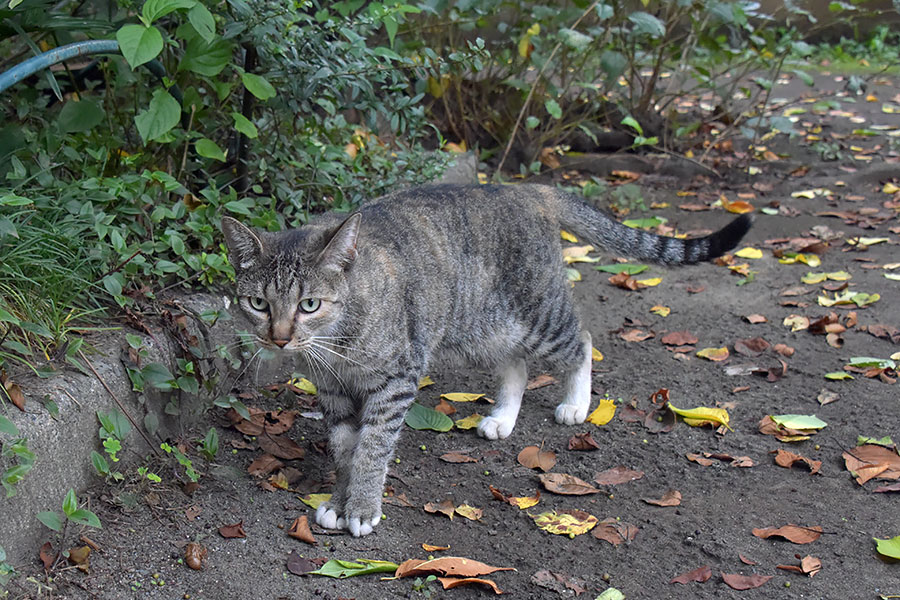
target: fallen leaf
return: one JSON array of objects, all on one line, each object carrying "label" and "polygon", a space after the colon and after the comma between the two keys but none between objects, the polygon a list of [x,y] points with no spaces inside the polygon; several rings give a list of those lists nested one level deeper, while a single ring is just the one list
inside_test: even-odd
[{"label": "fallen leaf", "polygon": [[641,498],[645,503],[657,506],[666,507],[677,506],[681,504],[682,494],[676,490],[669,490],[659,499]]},{"label": "fallen leaf", "polygon": [[663,317],[667,317],[671,312],[671,308],[666,306],[660,305],[656,305],[650,308],[650,312],[658,315]]},{"label": "fallen leaf", "polygon": [[822,405],[825,405],[838,400],[840,395],[837,393],[823,388],[819,393],[817,397],[817,401]]},{"label": "fallen leaf", "polygon": [[754,528],[751,533],[757,537],[764,539],[771,537],[779,537],[796,544],[806,544],[815,541],[821,536],[823,530],[820,526],[807,527],[790,524],[777,528]]},{"label": "fallen leaf", "polygon": [[488,586],[493,590],[495,594],[503,594],[502,590],[497,585],[494,581],[482,578],[468,577],[464,578],[442,577],[437,578],[445,590],[454,588],[462,585],[479,584]]},{"label": "fallen leaf", "polygon": [[703,583],[710,579],[712,575],[711,569],[707,564],[691,571],[680,574],[671,580],[670,583],[686,584],[690,582],[696,582]]},{"label": "fallen leaf", "polygon": [[770,347],[770,344],[760,337],[755,337],[748,339],[740,339],[734,342],[735,353],[750,357],[757,357]]},{"label": "fallen leaf", "polygon": [[456,507],[455,512],[459,515],[467,519],[471,520],[476,521],[481,519],[483,515],[483,510],[466,504],[461,505]]},{"label": "fallen leaf", "polygon": [[324,558],[314,559],[305,558],[295,551],[292,551],[288,557],[286,565],[288,571],[295,575],[306,575],[320,568],[326,561]]},{"label": "fallen leaf", "polygon": [[551,511],[540,514],[534,517],[535,524],[540,528],[553,534],[563,535],[567,535],[571,537],[585,533],[593,528],[598,522],[597,518],[584,511],[573,509],[566,511]]},{"label": "fallen leaf", "polygon": [[900,479],[900,457],[895,449],[876,444],[863,444],[842,453],[846,469],[856,476],[856,480],[859,485],[863,485],[872,478],[887,479]]},{"label": "fallen leaf", "polygon": [[429,560],[410,559],[403,562],[396,568],[395,577],[427,576],[432,574],[442,576],[465,577],[478,577],[500,571],[516,571],[514,568],[492,566],[472,559],[460,557],[441,557]]},{"label": "fallen leaf", "polygon": [[872,493],[881,493],[896,492],[900,492],[900,482],[895,483],[887,485],[880,486],[874,489]]},{"label": "fallen leaf", "polygon": [[596,407],[587,418],[586,421],[598,426],[606,425],[614,416],[616,409],[615,401],[611,399],[601,399]]},{"label": "fallen leaf", "polygon": [[518,455],[517,460],[520,464],[528,468],[535,469],[540,469],[545,472],[549,471],[556,463],[556,456],[554,452],[548,451],[543,451],[537,446],[526,446]]},{"label": "fallen leaf", "polygon": [[763,255],[762,251],[756,248],[750,247],[746,247],[734,253],[735,256],[740,258],[747,259],[761,259]]},{"label": "fallen leaf", "polygon": [[[784,570],[791,571],[807,575],[811,578],[820,571],[822,567],[821,559],[808,555],[802,558],[799,565],[777,565],[776,568]],[[800,558],[799,554],[795,557]]]},{"label": "fallen leaf", "polygon": [[316,545],[317,541],[313,535],[310,529],[307,515],[303,515],[296,518],[292,523],[288,531],[288,535],[295,538],[312,545]]},{"label": "fallen leaf", "polygon": [[435,383],[432,378],[428,375],[422,377],[418,382],[418,389],[422,389]]},{"label": "fallen leaf", "polygon": [[548,374],[542,374],[537,376],[528,382],[526,386],[526,390],[533,390],[548,386],[557,383],[557,379]]},{"label": "fallen leaf", "polygon": [[782,343],[779,343],[772,347],[776,352],[786,357],[792,356],[795,352],[794,348]]},{"label": "fallen leaf", "polygon": [[486,395],[482,393],[446,393],[440,395],[440,398],[455,402],[474,402]]},{"label": "fallen leaf", "polygon": [[668,402],[668,408],[676,414],[682,417],[685,423],[691,426],[702,426],[707,424],[722,425],[731,430],[729,423],[730,418],[728,412],[723,408],[699,407],[691,409],[681,409]]},{"label": "fallen leaf", "polygon": [[876,544],[876,551],[882,556],[896,560],[900,560],[900,536],[895,536],[894,538],[884,539],[873,538]]},{"label": "fallen leaf", "polygon": [[744,317],[749,323],[754,324],[764,323],[768,321],[766,317],[760,314],[752,314]]},{"label": "fallen leaf", "polygon": [[233,427],[245,435],[260,436],[263,432],[273,435],[283,434],[291,428],[298,412],[286,410],[264,411],[255,407],[247,407],[248,412],[251,416],[250,420],[243,419],[234,409],[229,409],[226,414],[232,422]]},{"label": "fallen leaf", "polygon": [[662,344],[677,346],[697,344],[698,338],[688,331],[676,331],[668,333],[661,338]]},{"label": "fallen leaf", "polygon": [[604,356],[603,355],[600,351],[595,348],[592,347],[592,361],[594,362],[598,362],[604,360]]},{"label": "fallen leaf", "polygon": [[224,538],[228,539],[237,538],[247,538],[246,534],[243,528],[243,521],[238,521],[240,522],[230,525],[223,526],[218,529],[219,534]]},{"label": "fallen leaf", "polygon": [[629,328],[619,332],[619,337],[625,341],[632,342],[640,342],[655,336],[654,333],[635,328]]},{"label": "fallen leaf", "polygon": [[599,485],[603,486],[612,485],[617,485],[628,482],[637,480],[643,477],[644,472],[630,469],[623,466],[617,466],[595,474],[593,481]]},{"label": "fallen leaf", "polygon": [[424,505],[424,510],[429,513],[434,514],[438,513],[446,515],[451,521],[456,511],[456,507],[452,500],[448,498],[439,503],[429,502]]},{"label": "fallen leaf", "polygon": [[576,434],[569,438],[568,443],[568,449],[572,451],[584,451],[597,450],[600,448],[598,443],[595,441],[590,432]]},{"label": "fallen leaf", "polygon": [[780,449],[774,451],[775,457],[774,459],[776,464],[785,468],[790,468],[795,464],[799,462],[807,465],[810,470],[810,474],[818,473],[822,465],[822,461],[812,460],[801,455],[790,452]]},{"label": "fallen leaf", "polygon": [[717,362],[726,360],[729,356],[729,352],[726,346],[719,348],[709,347],[697,351],[696,356],[707,359],[711,361]]},{"label": "fallen leaf", "polygon": [[50,542],[45,542],[41,547],[39,551],[39,557],[44,567],[45,571],[49,571],[55,562],[59,555],[58,553],[54,551]]},{"label": "fallen leaf", "polygon": [[480,422],[484,419],[483,415],[477,413],[473,413],[467,417],[456,420],[454,424],[457,429],[464,430],[468,430],[477,427]]},{"label": "fallen leaf", "polygon": [[21,411],[25,412],[25,407],[26,399],[19,385],[10,381],[6,381],[5,386],[6,393],[13,404],[15,406]]},{"label": "fallen leaf", "polygon": [[788,429],[803,430],[817,430],[826,427],[827,423],[813,415],[785,414],[787,415],[769,415],[775,424]]},{"label": "fallen leaf", "polygon": [[478,459],[473,457],[466,454],[455,452],[449,452],[440,456],[440,460],[450,463],[477,463]]},{"label": "fallen leaf", "polygon": [[200,570],[204,567],[208,554],[208,550],[203,546],[195,542],[191,542],[186,545],[184,559],[185,564],[190,568],[194,570]]},{"label": "fallen leaf", "polygon": [[531,579],[531,582],[541,587],[548,589],[565,596],[573,593],[577,596],[588,590],[588,584],[584,581],[575,577],[543,569],[534,573]]},{"label": "fallen leaf", "polygon": [[458,410],[444,399],[442,397],[439,402],[435,407],[435,410],[444,414],[448,416],[455,414]]},{"label": "fallen leaf", "polygon": [[561,473],[545,473],[538,476],[544,488],[551,492],[563,495],[584,495],[588,494],[599,493],[599,490],[590,484],[572,475]]},{"label": "fallen leaf", "polygon": [[86,545],[79,547],[70,549],[68,552],[68,560],[71,564],[76,566],[80,570],[85,573],[89,573],[90,561],[89,556],[91,552],[90,546]]},{"label": "fallen leaf", "polygon": [[305,450],[290,438],[282,435],[276,435],[266,434],[258,436],[258,441],[261,449],[265,452],[278,458],[289,460],[297,460],[302,459],[305,455]]},{"label": "fallen leaf", "polygon": [[535,497],[514,497],[506,495],[498,489],[492,486],[488,486],[495,499],[505,502],[520,509],[526,509],[538,504],[540,497],[540,491],[536,491]]},{"label": "fallen leaf", "polygon": [[747,576],[738,574],[727,574],[721,571],[721,576],[724,582],[731,588],[739,591],[758,588],[774,577],[770,575],[760,575],[756,574]]},{"label": "fallen leaf", "polygon": [[443,551],[450,550],[450,545],[446,546],[434,545],[426,543],[422,543],[422,547],[426,552]]},{"label": "fallen leaf", "polygon": [[355,561],[339,560],[333,559],[327,561],[317,569],[305,574],[325,576],[341,579],[355,576],[379,573],[393,573],[398,569],[399,565],[388,561],[365,559],[358,559]]},{"label": "fallen leaf", "polygon": [[592,532],[592,536],[616,546],[624,542],[631,542],[636,536],[639,531],[638,527],[632,524],[620,521],[611,517],[599,522]]},{"label": "fallen leaf", "polygon": [[560,231],[561,238],[565,241],[572,243],[577,243],[578,241],[574,235],[569,232],[565,230]]},{"label": "fallen leaf", "polygon": [[297,497],[305,504],[315,510],[323,503],[329,501],[331,498],[332,494],[328,493],[315,493],[302,496]]},{"label": "fallen leaf", "polygon": [[703,466],[711,466],[717,460],[728,463],[731,467],[748,468],[755,466],[755,462],[748,456],[739,456],[735,457],[724,453],[717,453],[704,452],[697,454],[687,453],[686,458]]}]

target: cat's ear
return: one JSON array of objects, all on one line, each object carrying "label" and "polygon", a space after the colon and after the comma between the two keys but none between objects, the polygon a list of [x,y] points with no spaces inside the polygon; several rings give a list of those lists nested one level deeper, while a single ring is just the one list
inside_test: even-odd
[{"label": "cat's ear", "polygon": [[346,219],[333,235],[331,239],[318,257],[318,262],[321,267],[338,270],[344,270],[357,258],[357,242],[361,219],[360,213],[355,213]]},{"label": "cat's ear", "polygon": [[255,265],[260,259],[263,253],[263,246],[259,236],[248,227],[233,218],[227,216],[222,218],[222,230],[225,236],[226,244],[229,250],[229,257],[233,266],[239,270],[245,270]]}]

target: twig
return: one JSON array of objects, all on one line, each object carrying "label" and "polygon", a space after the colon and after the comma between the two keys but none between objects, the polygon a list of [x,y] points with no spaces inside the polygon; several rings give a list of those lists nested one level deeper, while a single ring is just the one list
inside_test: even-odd
[{"label": "twig", "polygon": [[721,174],[713,168],[699,161],[660,146],[652,146],[653,149],[691,163],[711,173],[720,178]]},{"label": "twig", "polygon": [[160,449],[154,444],[121,402],[80,349],[78,354],[116,403],[122,412],[131,423],[134,429],[138,431],[148,445],[158,457],[163,457]]},{"label": "twig", "polygon": [[[500,173],[514,142],[516,134],[526,111],[534,94],[536,88],[542,77],[544,72],[550,64],[558,50],[562,45],[562,40],[556,44],[547,60],[544,63],[538,73],[520,110],[497,168],[497,173]],[[570,29],[575,29],[585,17],[592,12],[601,0],[595,0],[591,4],[572,25]]]},{"label": "twig", "polygon": [[83,408],[83,407],[79,401],[67,390],[65,389],[61,388],[64,394],[66,394],[79,408]]}]

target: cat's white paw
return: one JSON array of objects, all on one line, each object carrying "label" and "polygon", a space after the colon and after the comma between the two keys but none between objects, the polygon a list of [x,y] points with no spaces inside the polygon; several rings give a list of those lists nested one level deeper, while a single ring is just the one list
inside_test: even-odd
[{"label": "cat's white paw", "polygon": [[491,416],[488,416],[481,420],[477,427],[477,430],[480,436],[490,440],[503,439],[507,438],[511,433],[515,424],[515,419],[503,419]]},{"label": "cat's white paw", "polygon": [[349,519],[348,528],[351,533],[354,537],[358,537],[367,535],[371,533],[376,525],[381,521],[381,515],[374,517],[367,521],[363,521],[358,518],[353,518]]},{"label": "cat's white paw", "polygon": [[555,418],[558,423],[567,425],[571,425],[583,423],[586,419],[588,414],[589,405],[578,405],[563,403],[558,405],[555,411]]},{"label": "cat's white paw", "polygon": [[317,524],[327,529],[342,529],[343,525],[340,524],[343,519],[339,519],[335,510],[324,503],[317,508],[315,519]]}]

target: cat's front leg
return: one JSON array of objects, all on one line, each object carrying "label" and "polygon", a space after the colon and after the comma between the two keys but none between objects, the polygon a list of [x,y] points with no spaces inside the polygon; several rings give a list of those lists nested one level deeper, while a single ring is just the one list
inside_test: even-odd
[{"label": "cat's front leg", "polygon": [[329,431],[328,450],[335,467],[336,479],[330,500],[321,504],[316,511],[315,520],[321,526],[329,529],[344,528],[342,517],[346,501],[354,450],[357,444],[358,436],[356,417],[352,400],[343,394],[324,392],[320,389],[320,403]]},{"label": "cat's front leg", "polygon": [[390,377],[381,385],[374,389],[364,403],[356,447],[354,451],[344,512],[339,524],[346,527],[354,536],[368,535],[382,518],[382,498],[388,463],[393,454],[407,410],[413,402],[417,388],[417,376],[406,373]]}]

